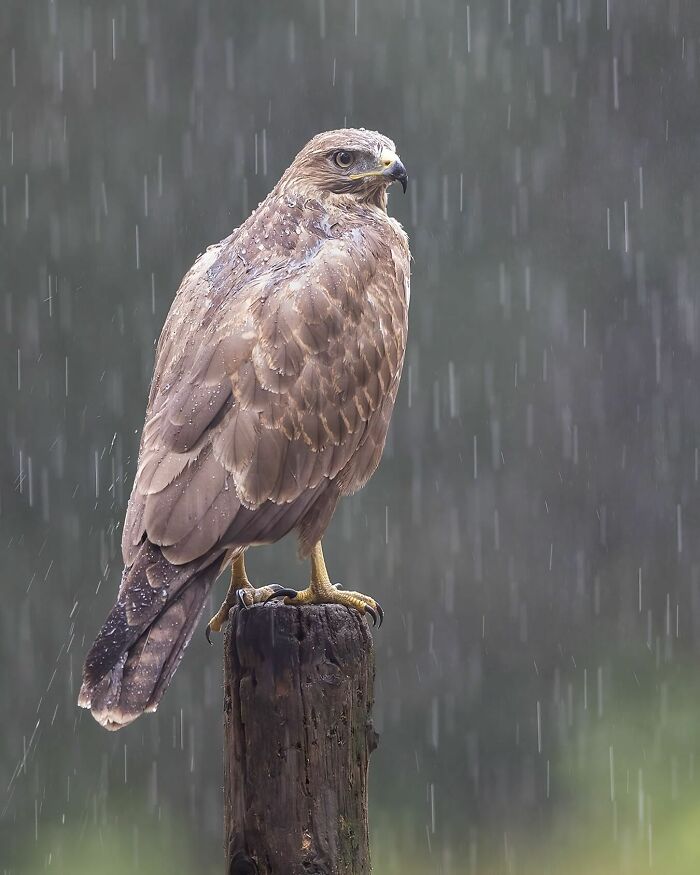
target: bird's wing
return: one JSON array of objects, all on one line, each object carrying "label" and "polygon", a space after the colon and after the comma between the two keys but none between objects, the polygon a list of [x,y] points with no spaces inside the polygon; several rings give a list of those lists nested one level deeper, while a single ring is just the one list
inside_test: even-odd
[{"label": "bird's wing", "polygon": [[[315,224],[306,223],[307,247],[280,254],[285,238],[262,264],[242,256],[243,268],[225,269],[232,261],[229,242],[206,253],[184,281],[161,337],[136,477],[124,527],[123,550],[127,566],[144,536],[161,547],[167,560],[178,565],[199,558],[214,548],[275,540],[295,527],[338,474],[347,492],[358,486],[350,465],[368,433],[368,423],[375,415],[385,422],[372,440],[374,449],[361,463],[368,470],[383,445],[389,413],[382,402],[395,394],[405,342],[405,316],[384,305],[404,280],[388,243],[364,230],[342,238],[330,237]],[[275,232],[283,236],[283,224]]]}]

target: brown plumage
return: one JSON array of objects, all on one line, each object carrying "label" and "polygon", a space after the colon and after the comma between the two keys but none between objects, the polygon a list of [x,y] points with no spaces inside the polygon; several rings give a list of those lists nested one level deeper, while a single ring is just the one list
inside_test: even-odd
[{"label": "brown plumage", "polygon": [[251,545],[271,543],[296,530],[302,555],[307,555],[325,532],[340,496],[351,494],[366,483],[380,460],[401,375],[407,331],[410,258],[406,233],[386,212],[386,191],[390,181],[407,179],[390,140],[375,132],[347,129],[316,135],[297,156],[265,201],[236,231],[201,255],[183,280],[160,336],[135,480],[125,519],[122,544],[125,567],[117,601],[86,659],[80,700],[106,728],[119,728],[146,710],[155,710],[191,636],[214,580],[231,559]]}]

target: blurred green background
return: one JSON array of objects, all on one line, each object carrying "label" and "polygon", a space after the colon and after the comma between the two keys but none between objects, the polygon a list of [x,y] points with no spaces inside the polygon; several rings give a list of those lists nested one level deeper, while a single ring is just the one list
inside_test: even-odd
[{"label": "blurred green background", "polygon": [[[347,124],[379,129],[394,139],[412,178],[406,198],[392,191],[390,210],[409,230],[413,256],[410,349],[385,460],[369,487],[340,506],[325,545],[334,578],[377,595],[389,616],[375,637],[378,663],[376,721],[382,737],[370,769],[374,868],[380,875],[700,872],[700,679],[700,392],[699,101],[700,6],[690,0],[422,0],[266,2],[11,0],[0,5],[0,678],[0,873],[222,872],[222,654],[197,633],[159,712],[113,736],[75,707],[82,657],[115,597],[121,568],[119,541],[158,334],[180,278],[201,250],[229,233],[266,194],[300,147],[317,131]],[[290,543],[254,552],[249,566],[256,579],[302,585],[306,574]]]}]

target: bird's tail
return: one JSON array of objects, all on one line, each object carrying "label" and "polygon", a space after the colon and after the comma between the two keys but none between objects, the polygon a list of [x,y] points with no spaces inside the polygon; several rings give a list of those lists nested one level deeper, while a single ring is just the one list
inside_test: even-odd
[{"label": "bird's tail", "polygon": [[116,730],[128,724],[147,711],[155,711],[175,671],[190,640],[211,588],[222,568],[222,555],[177,566],[167,561],[158,547],[145,540],[133,563],[124,570],[118,599],[102,627],[86,658],[78,704],[91,710],[93,717],[107,729]]}]

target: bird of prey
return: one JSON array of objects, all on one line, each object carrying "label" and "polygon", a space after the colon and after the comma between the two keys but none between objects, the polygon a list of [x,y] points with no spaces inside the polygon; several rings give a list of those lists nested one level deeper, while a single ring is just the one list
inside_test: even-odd
[{"label": "bird of prey", "polygon": [[[160,336],[134,483],[123,529],[122,547],[124,567],[117,599],[86,658],[79,701],[106,729],[120,729],[144,712],[155,710],[181,659],[217,576],[230,565],[231,585],[225,602],[206,630],[219,631],[235,601],[248,607],[277,596],[292,605],[335,603],[381,619],[381,608],[372,597],[334,587],[327,572],[320,542],[341,496],[352,494],[367,482],[380,461],[401,376],[408,326],[410,256],[406,232],[387,213],[387,188],[396,180],[406,189],[407,174],[391,139],[363,129],[343,129],[317,134],[299,153],[268,196],[238,229],[200,256],[181,283]],[[311,557],[309,587],[299,592],[275,584],[254,588],[246,576],[243,553],[250,547],[274,542],[296,531],[301,555]]]}]

